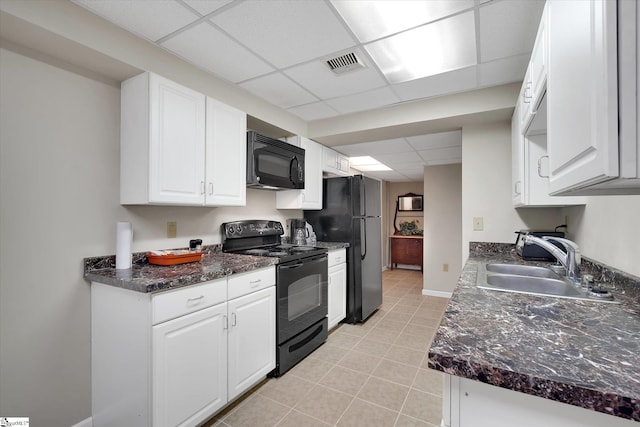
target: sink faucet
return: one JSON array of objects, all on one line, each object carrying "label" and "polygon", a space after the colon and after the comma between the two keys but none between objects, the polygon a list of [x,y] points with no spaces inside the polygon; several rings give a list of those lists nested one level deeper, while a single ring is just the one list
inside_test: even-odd
[{"label": "sink faucet", "polygon": [[[566,270],[566,277],[573,282],[579,285],[580,281],[580,264],[581,260],[579,247],[576,243],[570,240],[562,238],[549,236],[543,236],[541,238],[531,235],[526,235],[524,238],[525,243],[534,244],[543,248],[550,252]],[[554,241],[559,243],[564,247],[566,252],[564,252],[548,241]]]}]

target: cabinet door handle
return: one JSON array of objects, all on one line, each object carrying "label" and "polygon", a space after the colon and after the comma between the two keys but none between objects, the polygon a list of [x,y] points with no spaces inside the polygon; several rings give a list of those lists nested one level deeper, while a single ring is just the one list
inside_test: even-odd
[{"label": "cabinet door handle", "polygon": [[514,185],[514,191],[515,195],[520,195],[521,193],[519,189],[520,181],[516,181]]},{"label": "cabinet door handle", "polygon": [[201,296],[193,298],[188,298],[187,302],[194,302],[204,299],[204,297],[206,296],[202,295]]},{"label": "cabinet door handle", "polygon": [[205,182],[203,181],[202,180],[200,185],[201,195],[204,195],[205,193]]},{"label": "cabinet door handle", "polygon": [[213,183],[211,182],[209,182],[209,195],[213,195]]},{"label": "cabinet door handle", "polygon": [[253,288],[257,287],[262,280],[260,279],[256,279],[258,280],[253,280],[249,282],[251,288]]},{"label": "cabinet door handle", "polygon": [[223,328],[224,330],[228,329],[228,319],[227,315],[223,315]]},{"label": "cabinet door handle", "polygon": [[236,321],[236,314],[234,313],[231,314],[232,320],[232,326],[236,326],[237,322]]},{"label": "cabinet door handle", "polygon": [[547,158],[548,160],[549,156],[547,155],[543,155],[545,156],[541,156],[538,160],[538,166],[537,164],[538,173],[539,177],[544,178],[549,178],[549,175],[542,175],[542,160],[545,158]]}]

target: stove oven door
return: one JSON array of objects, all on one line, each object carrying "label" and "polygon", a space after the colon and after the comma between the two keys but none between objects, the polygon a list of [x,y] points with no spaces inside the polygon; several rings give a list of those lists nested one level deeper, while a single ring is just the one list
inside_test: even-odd
[{"label": "stove oven door", "polygon": [[327,254],[316,256],[280,264],[277,269],[277,295],[278,299],[277,338],[278,345],[283,343],[324,318],[328,314],[327,303],[328,298],[327,287],[328,275]]}]

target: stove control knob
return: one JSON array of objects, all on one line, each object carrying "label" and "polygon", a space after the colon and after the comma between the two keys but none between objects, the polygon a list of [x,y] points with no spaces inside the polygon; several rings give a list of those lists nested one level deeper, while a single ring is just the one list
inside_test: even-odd
[{"label": "stove control knob", "polygon": [[227,231],[226,229],[227,234],[234,234],[234,230],[233,227],[227,227]]},{"label": "stove control knob", "polygon": [[242,233],[242,228],[239,224],[236,228],[237,233],[240,234]]}]

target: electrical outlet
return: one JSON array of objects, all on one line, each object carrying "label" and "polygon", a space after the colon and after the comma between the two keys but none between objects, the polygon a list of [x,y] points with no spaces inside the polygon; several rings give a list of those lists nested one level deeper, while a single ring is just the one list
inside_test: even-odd
[{"label": "electrical outlet", "polygon": [[442,266],[443,273],[444,272],[448,272],[449,270],[449,265],[448,263],[444,263]]},{"label": "electrical outlet", "polygon": [[483,217],[474,217],[473,220],[473,230],[476,231],[483,231]]},{"label": "electrical outlet", "polygon": [[173,221],[169,221],[171,222],[167,222],[167,238],[176,238],[177,236],[177,222]]}]

